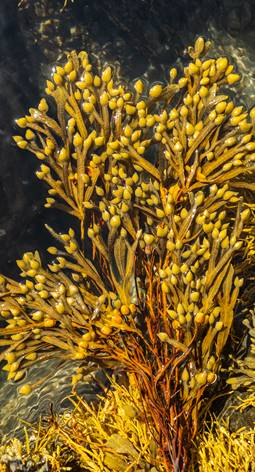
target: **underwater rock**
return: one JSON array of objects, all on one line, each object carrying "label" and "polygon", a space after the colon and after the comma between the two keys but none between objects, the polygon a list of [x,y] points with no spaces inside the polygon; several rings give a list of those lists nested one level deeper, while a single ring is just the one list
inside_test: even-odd
[{"label": "underwater rock", "polygon": [[254,429],[255,421],[255,408],[254,401],[252,404],[251,397],[251,391],[235,391],[230,395],[223,408],[219,416],[219,422],[223,421],[228,424],[228,428],[230,432],[237,432],[240,428],[244,428],[245,430]]}]

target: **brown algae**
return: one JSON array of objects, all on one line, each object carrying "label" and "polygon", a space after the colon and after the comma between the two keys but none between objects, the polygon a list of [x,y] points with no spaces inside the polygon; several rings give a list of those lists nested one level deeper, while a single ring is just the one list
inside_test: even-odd
[{"label": "brown algae", "polygon": [[[57,66],[45,89],[47,98],[42,98],[37,108],[30,108],[29,114],[17,120],[17,124],[24,132],[13,137],[18,147],[30,151],[41,163],[36,174],[49,188],[45,206],[63,210],[77,220],[79,229],[68,228],[64,234],[57,234],[53,228],[47,227],[57,244],[47,249],[54,259],[47,267],[43,267],[39,253],[26,252],[17,262],[23,282],[0,276],[0,307],[5,327],[0,329],[2,352],[1,356],[9,380],[19,381],[32,364],[54,357],[88,362],[92,359],[101,366],[114,368],[120,366],[132,374],[133,380],[141,395],[144,414],[150,417],[150,424],[165,470],[188,470],[191,446],[202,423],[201,411],[209,387],[216,383],[222,361],[222,354],[231,332],[243,279],[236,271],[241,260],[249,264],[246,234],[250,232],[254,219],[254,210],[250,193],[255,187],[248,177],[253,175],[255,158],[254,109],[249,113],[230,98],[226,90],[241,79],[226,57],[202,59],[211,44],[198,37],[194,46],[189,48],[190,61],[180,73],[174,68],[170,69],[168,83],[155,83],[148,90],[142,80],[137,80],[130,88],[117,77],[109,65],[101,71],[95,71],[86,52],[68,54],[66,63]],[[22,385],[23,393],[31,387]]]}]

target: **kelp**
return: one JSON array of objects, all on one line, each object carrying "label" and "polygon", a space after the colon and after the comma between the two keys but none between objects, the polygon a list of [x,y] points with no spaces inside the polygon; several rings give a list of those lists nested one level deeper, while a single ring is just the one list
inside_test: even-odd
[{"label": "kelp", "polygon": [[[17,262],[23,282],[0,276],[0,307],[5,326],[0,329],[1,343],[5,348],[1,355],[9,380],[19,382],[31,365],[52,357],[79,360],[85,365],[92,360],[102,367],[121,368],[132,374],[141,395],[144,417],[150,417],[154,438],[161,455],[162,465],[168,471],[187,471],[190,463],[192,446],[202,422],[204,402],[217,386],[224,350],[230,337],[244,280],[239,270],[240,262],[249,266],[252,240],[246,236],[254,221],[253,205],[245,190],[246,179],[254,174],[254,108],[248,113],[227,95],[226,89],[241,79],[226,57],[203,59],[211,44],[199,37],[189,52],[191,60],[181,71],[171,67],[167,83],[157,83],[148,89],[140,78],[130,87],[114,75],[114,70],[109,65],[95,73],[86,51],[68,53],[66,63],[56,67],[44,90],[49,98],[42,98],[37,108],[31,108],[26,116],[16,121],[25,134],[13,136],[17,146],[30,152],[42,163],[35,175],[49,187],[45,207],[62,209],[74,218],[74,226],[61,235],[47,226],[57,244],[47,249],[53,259],[47,268],[43,266],[38,252],[27,252]],[[28,383],[21,386],[20,392],[29,394],[33,386]]]}]

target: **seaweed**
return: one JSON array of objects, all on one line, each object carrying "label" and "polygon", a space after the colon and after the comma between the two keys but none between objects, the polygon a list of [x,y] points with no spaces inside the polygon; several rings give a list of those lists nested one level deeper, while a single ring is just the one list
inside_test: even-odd
[{"label": "seaweed", "polygon": [[[211,43],[199,37],[188,51],[191,60],[181,71],[171,67],[167,83],[159,82],[149,87],[140,79],[129,86],[117,76],[109,65],[95,73],[86,51],[67,53],[67,63],[56,66],[51,80],[47,81],[45,92],[48,98],[42,98],[38,106],[16,122],[25,134],[13,136],[17,146],[32,153],[42,164],[36,174],[49,188],[44,207],[60,209],[73,218],[74,226],[61,235],[46,225],[56,244],[47,249],[54,260],[44,268],[38,251],[25,253],[17,262],[23,282],[0,276],[0,311],[6,325],[0,329],[0,344],[5,348],[0,356],[9,380],[19,382],[31,365],[52,358],[79,360],[85,367],[91,360],[103,368],[122,369],[132,376],[132,380],[141,397],[143,419],[153,433],[163,469],[167,471],[188,471],[193,457],[194,444],[204,420],[206,402],[216,394],[226,347],[230,342],[244,279],[238,270],[242,263],[248,271],[253,236],[249,236],[254,225],[254,207],[250,194],[255,186],[251,179],[254,173],[255,147],[254,135],[255,111],[236,105],[227,93],[228,87],[237,84],[240,79],[227,57],[203,58],[208,52]],[[21,394],[29,394],[34,386],[24,382],[19,389]],[[134,467],[130,461],[128,471]]]}]

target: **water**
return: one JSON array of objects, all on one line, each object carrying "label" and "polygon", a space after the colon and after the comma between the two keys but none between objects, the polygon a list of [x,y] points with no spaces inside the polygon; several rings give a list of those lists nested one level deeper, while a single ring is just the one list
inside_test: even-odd
[{"label": "water", "polygon": [[[61,13],[62,0],[25,0],[23,9],[18,11],[16,0],[1,0],[0,7],[0,137],[0,271],[7,275],[18,276],[15,261],[24,251],[38,249],[43,252],[49,244],[49,239],[43,227],[45,221],[59,230],[66,228],[66,217],[52,210],[46,211],[42,205],[46,191],[33,175],[38,163],[12,145],[11,135],[16,133],[14,121],[17,116],[23,115],[28,107],[38,103],[40,97],[43,93],[44,83],[56,61],[62,59],[66,50],[85,49],[91,54],[95,62],[115,64],[122,76],[131,81],[142,75],[149,82],[166,77],[169,67],[180,62],[185,47],[193,43],[196,36],[203,35],[214,42],[214,51],[230,57],[236,64],[243,77],[239,98],[250,107],[255,101],[255,16],[254,1],[214,0],[181,0],[177,1],[161,0],[77,0]],[[29,382],[38,381],[46,372],[50,375],[46,383],[38,385],[29,399],[17,396],[17,386],[3,381],[0,391],[1,417],[0,428],[3,432],[17,431],[20,426],[19,418],[24,418],[29,422],[36,420],[42,412],[48,411],[52,401],[60,409],[67,405],[58,402],[69,394],[73,367],[70,363],[57,367],[56,361],[32,369],[29,375]]]}]

